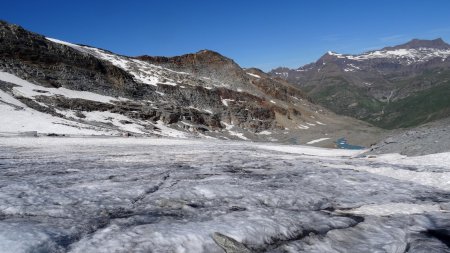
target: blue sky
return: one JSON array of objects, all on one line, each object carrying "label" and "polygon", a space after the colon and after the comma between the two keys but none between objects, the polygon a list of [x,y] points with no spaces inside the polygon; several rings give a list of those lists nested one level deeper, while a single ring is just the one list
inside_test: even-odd
[{"label": "blue sky", "polygon": [[407,0],[389,1],[385,0],[369,1],[338,0],[320,1],[276,1],[198,0],[110,1],[64,1],[42,0],[38,1],[0,0],[0,19],[23,26],[27,29],[52,37],[72,42],[90,45],[110,50],[117,53],[134,56],[143,54],[171,56],[194,52],[204,49],[211,49],[233,59],[243,67],[258,67],[266,71],[278,66],[297,67],[316,60],[328,50],[344,53],[356,53],[405,42],[413,38],[431,39],[441,37],[450,43],[450,0],[421,1],[417,0]]}]

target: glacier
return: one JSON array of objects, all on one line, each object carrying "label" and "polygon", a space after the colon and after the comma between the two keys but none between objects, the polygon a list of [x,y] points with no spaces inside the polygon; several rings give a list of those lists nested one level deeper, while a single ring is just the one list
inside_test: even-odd
[{"label": "glacier", "polygon": [[448,183],[450,179],[450,153],[444,153],[418,157],[407,157],[398,155],[364,156],[361,150],[343,150],[238,141],[223,141],[206,139],[91,137],[42,137],[36,138],[0,137],[0,252],[242,252],[449,252],[450,198]]}]

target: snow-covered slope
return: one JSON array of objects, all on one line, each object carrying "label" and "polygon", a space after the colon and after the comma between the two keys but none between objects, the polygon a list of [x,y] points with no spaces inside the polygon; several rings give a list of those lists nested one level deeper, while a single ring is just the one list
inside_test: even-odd
[{"label": "snow-covered slope", "polygon": [[1,120],[0,135],[5,135],[21,133],[31,131],[36,131],[40,133],[50,133],[76,135],[117,135],[118,131],[94,126],[68,120],[67,120],[34,110],[30,108],[9,94],[1,90],[0,91],[0,110]]},{"label": "snow-covered slope", "polygon": [[49,40],[56,43],[69,46],[81,52],[87,53],[92,55],[100,59],[105,60],[122,69],[133,75],[136,81],[155,86],[159,83],[169,85],[177,85],[177,80],[170,79],[168,76],[174,77],[178,79],[183,79],[181,78],[186,77],[187,73],[172,71],[168,69],[153,65],[143,61],[137,59],[133,59],[129,57],[117,55],[107,51],[96,48],[86,46],[82,46],[59,40],[51,38],[46,38]]},{"label": "snow-covered slope", "polygon": [[[35,101],[37,97],[55,97],[59,99],[81,99],[96,102],[111,104],[115,102],[125,102],[129,99],[111,97],[85,91],[78,91],[65,88],[49,88],[34,84],[6,72],[0,72],[0,81],[13,85],[8,93],[0,89],[0,109],[3,123],[0,127],[0,134],[14,134],[33,131],[43,134],[90,135],[119,135],[122,133],[147,134],[152,134],[171,137],[182,137],[186,138],[188,135],[180,131],[164,127],[162,122],[158,122],[154,125],[159,127],[160,131],[150,131],[144,127],[145,123],[117,113],[113,113],[106,111],[93,111],[81,112],[77,110],[52,108],[56,115],[42,112],[29,107],[19,100],[31,101]],[[36,102],[42,108],[51,108],[44,103]]]},{"label": "snow-covered slope", "polygon": [[48,88],[41,85],[37,85],[22,79],[12,74],[4,72],[0,72],[0,81],[11,83],[15,85],[12,89],[12,93],[17,96],[24,97],[32,99],[36,96],[62,96],[68,98],[76,98],[83,99],[105,103],[110,103],[113,101],[125,101],[128,99],[122,98],[116,98],[108,96],[101,95],[93,92],[72,90],[63,87],[57,88]]},{"label": "snow-covered slope", "polygon": [[[174,70],[156,65],[143,60],[115,54],[108,51],[92,47],[78,45],[63,41],[51,38],[46,38],[50,41],[71,47],[81,52],[87,53],[103,60],[107,61],[131,74],[137,82],[155,86],[159,84],[175,86],[185,84],[194,86],[199,85],[208,88],[220,87],[229,88],[233,88],[233,85],[217,80],[209,78],[202,78],[199,80],[188,73]],[[253,75],[253,77],[257,77],[257,75]]]},{"label": "snow-covered slope", "polygon": [[336,53],[332,52],[328,52],[327,54],[341,59],[345,59],[355,61],[361,61],[375,59],[393,59],[398,61],[399,63],[407,65],[424,62],[437,58],[444,62],[450,55],[450,49],[421,48],[413,48],[409,49],[389,49],[373,51],[357,55],[349,55]]}]

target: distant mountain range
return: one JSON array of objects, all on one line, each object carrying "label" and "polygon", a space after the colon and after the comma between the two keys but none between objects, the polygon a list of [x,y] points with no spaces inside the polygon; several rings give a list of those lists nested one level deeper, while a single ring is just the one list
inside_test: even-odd
[{"label": "distant mountain range", "polygon": [[376,141],[382,131],[368,124],[349,117],[339,116],[316,104],[298,87],[284,80],[269,75],[257,69],[243,69],[233,61],[215,52],[206,50],[173,58],[148,56],[132,57],[118,55],[106,50],[88,46],[74,44],[46,37],[26,30],[19,26],[0,21],[0,112],[6,124],[1,124],[0,131],[4,133],[31,131],[47,134],[68,134],[141,135],[183,137],[195,137],[271,141],[295,143],[311,143],[315,145],[334,146],[333,140],[344,137],[357,144],[368,145]]},{"label": "distant mountain range", "polygon": [[383,128],[391,129],[416,126],[431,121],[450,116],[450,46],[441,39],[429,40],[422,40],[414,39],[409,42],[401,45],[389,47],[356,55],[351,55],[328,52],[314,63],[308,64],[297,69],[291,69],[282,67],[272,70],[269,74],[295,84],[309,95],[313,100],[337,113],[354,117],[366,121]]}]

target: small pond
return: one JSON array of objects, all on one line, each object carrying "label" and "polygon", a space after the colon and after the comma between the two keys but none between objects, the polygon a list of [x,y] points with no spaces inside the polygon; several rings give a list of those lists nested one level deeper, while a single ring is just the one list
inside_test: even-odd
[{"label": "small pond", "polygon": [[340,138],[335,142],[338,148],[341,149],[350,149],[354,150],[365,149],[365,147],[361,146],[360,146],[349,144],[345,138]]}]

